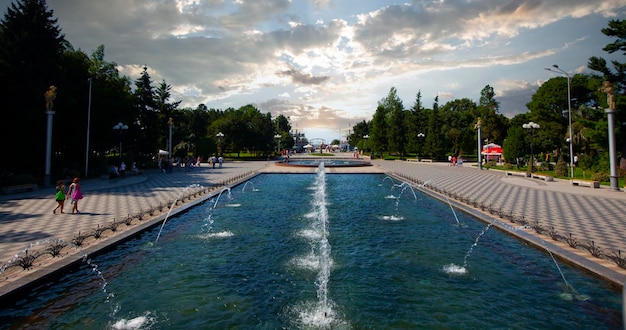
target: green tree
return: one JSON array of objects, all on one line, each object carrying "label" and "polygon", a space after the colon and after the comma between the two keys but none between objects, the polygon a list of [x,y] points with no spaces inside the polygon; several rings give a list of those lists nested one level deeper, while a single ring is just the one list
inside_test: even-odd
[{"label": "green tree", "polygon": [[[613,70],[610,69],[605,59],[601,57],[591,57],[588,62],[588,67],[593,70],[601,72],[604,79],[613,83],[613,89],[620,92],[616,96],[617,110],[615,115],[616,127],[616,141],[621,141],[621,153],[619,166],[622,170],[626,170],[626,130],[622,129],[623,127],[622,123],[626,122],[626,111],[623,110],[624,106],[624,88],[626,85],[626,63],[616,61],[612,61]],[[606,36],[614,38],[616,40],[606,46],[602,49],[610,54],[616,52],[622,52],[622,55],[626,55],[626,20],[609,20],[608,27],[601,30]],[[600,103],[606,106],[606,98]]]},{"label": "green tree", "polygon": [[396,88],[392,87],[387,97],[379,101],[379,105],[385,108],[386,117],[385,118],[387,131],[386,134],[389,151],[399,154],[401,159],[404,158],[406,146],[406,131],[404,115],[404,110],[402,100],[398,97]]},{"label": "green tree", "polygon": [[[60,112],[66,110],[65,103],[71,94],[67,94],[67,86],[60,85],[62,74],[61,66],[64,51],[71,47],[66,41],[53,15],[53,11],[48,9],[44,0],[17,0],[9,6],[0,24],[0,82],[2,86],[0,93],[3,103],[2,107],[4,119],[12,127],[20,127],[28,130],[28,134],[20,134],[20,143],[7,143],[5,152],[14,159],[28,159],[28,162],[6,162],[1,166],[15,173],[31,173],[43,178],[45,158],[46,124],[45,105],[43,95],[52,84],[58,86],[58,93],[53,110]],[[58,131],[53,134],[53,144],[56,145],[61,135]]]},{"label": "green tree", "polygon": [[378,105],[375,113],[373,117],[371,122],[371,126],[370,141],[372,150],[377,154],[383,157],[384,151],[388,150],[388,146],[387,131],[388,131],[386,118],[387,114],[387,111],[384,106]]},{"label": "green tree", "polygon": [[437,160],[439,159],[443,159],[445,155],[442,145],[444,139],[441,133],[441,128],[442,124],[439,120],[439,112],[438,95],[434,100],[433,108],[429,115],[428,122],[427,130],[425,138],[424,153],[430,156],[430,158]]},{"label": "green tree", "polygon": [[[137,128],[138,139],[137,146],[140,152],[149,154],[155,152],[158,147],[155,143],[162,134],[159,123],[158,110],[158,105],[156,101],[155,92],[150,76],[147,71],[147,67],[144,66],[141,76],[135,82],[135,89],[134,93],[135,101],[136,116],[132,121],[133,125]],[[162,145],[163,149],[166,146]]]},{"label": "green tree", "polygon": [[520,160],[524,157],[526,149],[525,136],[525,132],[521,126],[511,126],[507,132],[507,137],[503,143],[503,157],[510,162],[514,162],[519,169],[520,167]]}]

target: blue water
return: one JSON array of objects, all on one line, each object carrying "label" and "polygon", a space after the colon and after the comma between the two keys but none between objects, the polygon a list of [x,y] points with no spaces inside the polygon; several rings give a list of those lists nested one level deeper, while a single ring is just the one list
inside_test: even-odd
[{"label": "blue water", "polygon": [[[565,264],[559,264],[569,288],[550,256],[492,228],[458,211],[458,224],[449,206],[410,189],[402,191],[383,175],[327,174],[325,214],[318,212],[320,205],[314,205],[316,174],[266,174],[253,178],[243,192],[243,185],[232,188],[231,192],[168,220],[156,245],[157,228],[92,260],[102,272],[107,284],[103,290],[101,280],[88,265],[32,292],[14,306],[0,310],[0,329],[48,328],[53,329],[246,329],[315,328],[349,329],[458,329],[462,328],[483,329],[621,329],[621,293],[599,280]],[[330,272],[326,289],[328,308],[321,314],[319,285],[321,220],[325,220],[330,253],[328,260]],[[484,230],[463,268],[464,258]]]}]

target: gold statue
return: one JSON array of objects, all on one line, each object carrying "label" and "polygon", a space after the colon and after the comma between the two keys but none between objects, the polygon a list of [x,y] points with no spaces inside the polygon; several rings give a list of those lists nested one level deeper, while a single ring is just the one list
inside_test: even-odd
[{"label": "gold statue", "polygon": [[46,103],[46,110],[48,111],[52,111],[53,106],[53,102],[56,97],[56,95],[57,87],[53,85],[49,87],[49,88],[45,93],[44,95]]},{"label": "gold statue", "polygon": [[474,129],[477,129],[482,126],[482,121],[480,117],[479,116],[476,125],[475,123]]},{"label": "gold statue", "polygon": [[613,88],[611,82],[607,81],[604,81],[603,86],[601,89],[601,91],[607,94],[607,100],[608,108],[611,109],[616,109],[616,105],[615,96],[613,92]]}]

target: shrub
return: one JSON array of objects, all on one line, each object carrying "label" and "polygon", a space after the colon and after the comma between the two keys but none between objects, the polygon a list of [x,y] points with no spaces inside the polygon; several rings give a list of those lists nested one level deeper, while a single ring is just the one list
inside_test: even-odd
[{"label": "shrub", "polygon": [[555,167],[555,176],[560,177],[562,177],[567,176],[568,172],[567,165],[563,158],[561,157],[560,157]]},{"label": "shrub", "polygon": [[610,176],[608,173],[604,172],[597,172],[593,174],[591,178],[593,181],[604,182],[609,182],[610,180]]},{"label": "shrub", "polygon": [[511,170],[513,168],[513,164],[512,164],[508,162],[507,161],[504,165],[504,169],[507,170]]}]

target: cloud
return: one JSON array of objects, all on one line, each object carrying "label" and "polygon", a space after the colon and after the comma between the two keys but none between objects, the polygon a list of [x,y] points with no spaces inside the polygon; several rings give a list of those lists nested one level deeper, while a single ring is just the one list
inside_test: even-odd
[{"label": "cloud", "polygon": [[[182,101],[181,107],[196,107],[200,102],[214,108],[238,107],[247,104],[256,104],[274,112],[292,116],[300,126],[344,127],[372,116],[378,100],[386,96],[390,87],[397,86],[407,106],[421,90],[426,106],[438,94],[443,98],[478,98],[481,87],[489,84],[495,88],[504,114],[523,112],[534,87],[524,82],[550,78],[542,68],[556,63],[574,72],[585,66],[589,56],[602,55],[602,48],[607,42],[599,31],[607,25],[607,18],[625,17],[626,0],[579,0],[557,1],[540,0],[484,1],[382,1],[276,0],[259,1],[187,0],[158,1],[150,0],[118,0],[96,1],[72,0],[46,0],[68,41],[89,54],[101,44],[105,45],[105,60],[118,63],[122,73],[135,80],[145,64],[154,82],[164,80],[171,85],[173,98]],[[3,9],[10,5],[10,0],[0,0]]]}]

